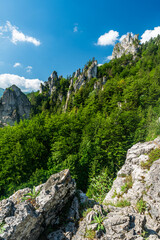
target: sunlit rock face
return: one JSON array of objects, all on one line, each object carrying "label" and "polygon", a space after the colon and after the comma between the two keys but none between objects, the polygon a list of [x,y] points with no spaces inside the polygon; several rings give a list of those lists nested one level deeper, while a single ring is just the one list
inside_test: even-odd
[{"label": "sunlit rock face", "polygon": [[[71,178],[69,170],[65,170],[61,172],[53,175],[52,175],[45,184],[41,184],[35,188],[35,194],[29,195],[28,194],[28,198],[26,197],[29,192],[29,194],[33,191],[31,189],[27,188],[19,190],[7,199],[0,201],[0,227],[3,223],[3,229],[1,226],[0,236],[0,240],[38,240],[40,236],[43,232],[48,226],[53,225],[59,224],[59,218],[64,210],[62,210],[65,206],[75,194],[76,186],[75,181]],[[78,204],[75,199],[73,204],[77,205]],[[74,209],[72,209],[71,218],[73,214]]]},{"label": "sunlit rock face", "polygon": [[160,161],[159,156],[154,161],[150,161],[150,156],[155,156],[155,152],[160,154],[160,136],[153,141],[142,143],[137,143],[128,150],[125,163],[117,174],[117,178],[114,181],[111,189],[107,194],[102,204],[88,198],[83,192],[76,190],[76,183],[71,177],[69,170],[67,169],[51,176],[46,183],[40,185],[35,188],[35,195],[32,199],[30,194],[27,199],[22,197],[34,191],[28,188],[19,190],[7,199],[0,201],[0,224],[1,228],[0,236],[0,240],[85,240],[89,239],[112,240],[117,240],[121,239],[126,240],[156,240],[160,239]]},{"label": "sunlit rock face", "polygon": [[81,69],[79,69],[74,73],[72,79],[71,77],[69,89],[67,95],[65,107],[64,109],[67,110],[68,104],[72,91],[76,92],[77,91],[83,86],[85,86],[86,82],[92,79],[93,78],[97,78],[97,74],[98,66],[97,60],[93,59],[87,66],[86,64],[84,68],[81,73]]},{"label": "sunlit rock face", "polygon": [[31,107],[31,106],[30,102],[25,94],[21,92],[21,91],[16,85],[12,85],[12,86],[4,91],[3,95],[0,100],[0,124],[1,126],[9,124],[13,126],[15,122],[19,122],[21,120],[19,119],[29,118]]},{"label": "sunlit rock face", "polygon": [[117,240],[121,239],[128,240],[156,240],[160,239],[160,161],[159,157],[153,163],[149,160],[151,155],[155,156],[160,147],[160,136],[153,141],[142,143],[137,143],[128,150],[125,163],[117,174],[117,177],[114,181],[111,189],[106,196],[102,204],[95,205],[80,223],[77,231],[71,240],[87,240],[88,238],[104,240]]},{"label": "sunlit rock face", "polygon": [[135,55],[136,55],[138,51],[140,46],[139,44],[138,35],[133,35],[130,33],[128,33],[124,39],[120,42],[116,44],[113,50],[112,57],[112,59],[119,58],[124,54],[126,55],[130,53],[130,54]]}]

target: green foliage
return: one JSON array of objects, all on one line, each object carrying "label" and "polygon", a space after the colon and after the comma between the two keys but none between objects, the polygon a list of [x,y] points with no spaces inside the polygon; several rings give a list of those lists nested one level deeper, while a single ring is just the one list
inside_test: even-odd
[{"label": "green foliage", "polygon": [[[160,114],[160,36],[142,45],[137,56],[134,60],[131,54],[113,60],[98,67],[98,79],[85,80],[85,85],[75,92],[73,87],[71,90],[71,95],[68,104],[68,108],[66,113],[63,112],[69,86],[70,76],[67,79],[63,78],[56,82],[57,92],[50,97],[48,87],[45,88],[43,94],[35,93],[27,94],[32,104],[32,112],[30,120],[24,120],[12,127],[0,128],[0,194],[1,198],[8,196],[18,189],[28,186],[32,187],[44,182],[50,175],[66,168],[70,169],[72,177],[76,179],[77,187],[87,193],[89,197],[93,197],[98,201],[102,201],[105,195],[110,189],[112,182],[115,177],[117,172],[124,163],[127,149],[139,141],[151,140],[160,134],[160,124],[158,119]],[[131,187],[131,183],[127,183],[122,187],[122,191],[126,192]],[[98,82],[100,89],[94,89],[94,84]],[[85,72],[92,62],[93,61],[89,61],[85,68]],[[106,84],[102,83],[104,75],[106,79]]]},{"label": "green foliage", "polygon": [[148,160],[144,162],[143,160],[141,163],[141,167],[145,169],[148,169],[149,170],[153,163],[155,161],[159,159],[160,159],[160,149],[158,148],[157,148],[153,150],[149,153],[149,159]]},{"label": "green foliage", "polygon": [[145,239],[143,240],[148,240],[149,234],[149,232],[145,231],[144,230],[141,234],[141,236]]},{"label": "green foliage", "polygon": [[2,226],[6,225],[2,222],[0,225],[0,234],[4,234],[3,233],[5,230],[6,229]]},{"label": "green foliage", "polygon": [[115,189],[113,196],[112,194],[112,198],[115,198],[117,195],[117,191]]},{"label": "green foliage", "polygon": [[85,236],[84,237],[89,239],[92,240],[95,238],[95,234],[96,234],[94,230],[90,229],[86,229],[85,234]]},{"label": "green foliage", "polygon": [[115,207],[124,207],[129,206],[132,204],[130,202],[124,199],[121,200],[116,202],[118,203],[115,204]]},{"label": "green foliage", "polygon": [[142,197],[139,201],[137,201],[136,207],[139,213],[144,213],[146,210],[146,203],[143,199]]},{"label": "green foliage", "polygon": [[103,201],[106,194],[111,188],[113,181],[113,176],[112,178],[108,176],[107,172],[105,171],[104,170],[101,174],[91,179],[91,181],[87,192],[87,196],[90,197],[94,198],[95,200],[100,202],[101,203]]},{"label": "green foliage", "polygon": [[121,185],[121,190],[123,193],[127,193],[130,188],[132,188],[133,184],[132,177],[130,174],[128,177],[127,175],[125,179],[125,183],[122,187]]},{"label": "green foliage", "polygon": [[102,217],[102,216],[99,212],[97,215],[93,216],[93,220],[94,219],[91,223],[91,224],[96,223],[98,224],[97,227],[98,232],[100,230],[105,231],[105,229],[103,223],[103,221],[107,218],[105,217],[106,218]]},{"label": "green foliage", "polygon": [[115,203],[111,203],[113,202],[106,203],[106,205],[111,205],[112,206],[119,207],[123,208],[124,207],[132,205],[131,204],[128,200],[122,199],[118,201]]},{"label": "green foliage", "polygon": [[92,211],[92,208],[89,208],[85,211],[83,211],[82,216],[84,219],[86,217],[88,213]]},{"label": "green foliage", "polygon": [[21,199],[24,200],[29,200],[29,199],[33,200],[34,199],[39,195],[40,191],[36,192],[35,187],[35,185],[31,191],[31,193],[29,193],[25,194],[23,198]]}]

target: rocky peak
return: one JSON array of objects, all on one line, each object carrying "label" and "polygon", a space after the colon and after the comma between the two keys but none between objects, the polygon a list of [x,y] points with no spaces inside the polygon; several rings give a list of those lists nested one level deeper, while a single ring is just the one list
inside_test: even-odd
[{"label": "rocky peak", "polygon": [[11,87],[6,89],[3,94],[3,95],[0,100],[0,123],[2,126],[8,124],[13,125],[15,121],[19,122],[21,120],[19,119],[29,118],[30,113],[31,105],[27,97],[16,85],[12,85]]},{"label": "rocky peak", "polygon": [[71,79],[71,84],[73,84],[73,87],[75,91],[79,89],[82,85],[84,85],[86,80],[90,80],[92,78],[96,78],[97,76],[97,65],[98,65],[96,60],[93,57],[93,60],[88,63],[81,72],[81,69],[78,69],[75,74],[72,80]]},{"label": "rocky peak", "polygon": [[50,77],[52,81],[56,81],[58,79],[58,75],[56,71],[53,71]]},{"label": "rocky peak", "polygon": [[56,90],[57,86],[59,86],[59,81],[62,76],[60,77],[58,77],[58,75],[56,71],[53,71],[49,78],[48,77],[48,81],[44,82],[44,84],[41,83],[40,88],[40,92],[41,94],[46,91],[47,91],[47,93],[51,96]]},{"label": "rocky peak", "polygon": [[73,78],[78,78],[81,73],[81,69],[79,68],[75,73]]},{"label": "rocky peak", "polygon": [[97,61],[95,61],[97,60],[93,61],[91,65],[88,69],[87,73],[88,79],[95,78],[97,77]]},{"label": "rocky peak", "polygon": [[128,33],[124,39],[120,42],[116,44],[113,50],[112,57],[112,59],[119,58],[124,54],[128,54],[130,53],[134,55],[138,52],[139,47],[140,47],[138,38],[139,36],[138,34],[134,35],[133,35],[130,33]]},{"label": "rocky peak", "polygon": [[68,102],[72,91],[73,89],[75,92],[81,88],[81,86],[85,85],[86,82],[92,78],[97,78],[97,72],[98,66],[97,59],[96,61],[93,57],[92,61],[89,61],[88,64],[85,65],[83,70],[79,69],[74,73],[72,79],[71,77],[70,83],[69,90],[68,90],[66,102],[65,107],[64,109],[66,110],[68,106]]}]

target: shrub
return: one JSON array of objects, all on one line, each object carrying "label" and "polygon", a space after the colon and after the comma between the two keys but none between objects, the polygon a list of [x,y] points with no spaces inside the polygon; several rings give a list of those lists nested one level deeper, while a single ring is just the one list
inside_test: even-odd
[{"label": "shrub", "polygon": [[89,239],[92,240],[95,238],[95,231],[91,229],[86,229],[85,236],[84,237]]},{"label": "shrub", "polygon": [[142,197],[139,201],[137,201],[136,207],[139,213],[144,213],[146,209],[146,203],[143,199]]},{"label": "shrub", "polygon": [[92,198],[96,201],[100,202],[101,203],[104,199],[107,193],[108,192],[109,192],[112,186],[113,182],[113,178],[109,177],[107,173],[105,171],[103,172],[99,175],[91,179],[91,183],[89,187],[87,192],[87,196],[90,198]]},{"label": "shrub", "polygon": [[122,199],[116,202],[117,203],[110,202],[106,203],[106,205],[110,205],[116,207],[124,207],[132,205],[131,204],[128,200]]},{"label": "shrub", "polygon": [[144,162],[145,161],[141,162],[141,167],[144,169],[148,169],[149,170],[152,165],[154,161],[158,160],[160,157],[160,148],[157,148],[153,150],[149,153],[149,159],[148,160]]},{"label": "shrub", "polygon": [[103,223],[103,221],[107,218],[102,217],[100,213],[92,218],[94,218],[94,220],[90,223],[92,224],[93,223],[97,223],[98,224],[97,228],[98,232],[100,230],[105,231],[105,229]]}]

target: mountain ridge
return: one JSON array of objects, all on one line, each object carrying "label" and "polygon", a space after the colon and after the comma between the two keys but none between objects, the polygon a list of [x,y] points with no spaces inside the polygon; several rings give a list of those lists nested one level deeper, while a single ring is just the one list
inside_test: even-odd
[{"label": "mountain ridge", "polygon": [[[3,198],[11,194],[16,190],[23,187],[28,186],[32,187],[46,181],[51,174],[59,172],[69,167],[72,176],[76,179],[78,188],[86,192],[89,197],[94,197],[98,201],[103,199],[116,174],[124,163],[126,152],[135,143],[153,139],[160,134],[160,128],[158,119],[160,116],[160,110],[159,106],[160,98],[159,94],[160,90],[160,84],[159,80],[160,70],[160,36],[144,44],[142,44],[135,58],[132,54],[124,55],[120,58],[114,59],[109,62],[97,67],[97,77],[89,79],[87,72],[93,62],[92,60],[87,63],[86,76],[80,88],[75,89],[74,85],[83,71],[78,71],[66,79],[58,76],[58,81],[55,81],[52,87],[55,91],[52,95],[48,83],[42,93],[31,93],[29,96],[32,108],[31,109],[30,119],[21,121],[13,127],[6,127],[0,130],[0,193]],[[71,91],[66,111],[64,109],[66,102],[68,90]],[[73,81],[73,86],[69,89],[70,81]],[[108,188],[103,188],[105,184]]]}]

